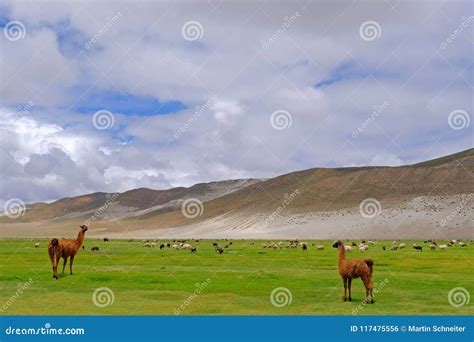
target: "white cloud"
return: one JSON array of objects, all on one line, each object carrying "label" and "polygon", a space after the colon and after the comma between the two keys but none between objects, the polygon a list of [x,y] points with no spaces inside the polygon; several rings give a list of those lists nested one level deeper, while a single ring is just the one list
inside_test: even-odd
[{"label": "white cloud", "polygon": [[[118,191],[143,186],[162,188],[237,177],[268,177],[296,170],[320,166],[374,165],[397,165],[451,153],[473,146],[468,130],[454,132],[447,124],[447,116],[453,109],[463,109],[472,114],[472,77],[471,52],[472,30],[466,30],[442,51],[438,46],[453,30],[470,8],[470,2],[400,2],[393,8],[386,2],[325,2],[247,3],[239,2],[203,3],[129,2],[41,2],[34,5],[21,1],[3,1],[7,19],[23,21],[27,31],[24,39],[10,43],[1,34],[0,94],[3,108],[0,119],[1,141],[0,161],[8,166],[3,171],[6,184],[0,191],[0,197],[21,197],[28,201],[54,198],[94,191]],[[96,131],[91,123],[91,113],[74,112],[78,101],[93,97],[104,109],[113,105],[99,96],[106,91],[182,102],[187,108],[176,113],[146,117],[114,110],[115,126],[110,130]],[[370,43],[359,37],[359,25],[366,20],[376,20],[382,28],[382,37]],[[190,43],[181,36],[182,25],[189,20],[199,21],[205,30],[202,39]],[[292,127],[279,131],[270,125],[270,113],[281,109],[292,113]],[[117,11],[123,14],[89,51],[83,47]],[[374,106],[386,101],[390,104],[356,139],[351,134],[370,117]],[[300,16],[266,49],[262,46],[297,10]],[[34,109],[17,117],[15,107],[33,101]],[[195,107],[209,102],[210,106],[197,116]],[[314,88],[320,81],[327,81],[325,86]],[[175,131],[187,127],[176,139]]]}]

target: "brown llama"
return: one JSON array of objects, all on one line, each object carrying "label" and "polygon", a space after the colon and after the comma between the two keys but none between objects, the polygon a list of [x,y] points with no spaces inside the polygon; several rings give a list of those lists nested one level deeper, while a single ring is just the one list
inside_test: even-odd
[{"label": "brown llama", "polygon": [[60,258],[64,259],[63,269],[62,273],[64,273],[68,257],[70,260],[70,274],[73,275],[72,269],[73,265],[73,261],[75,256],[83,243],[84,239],[84,235],[88,228],[86,225],[80,225],[81,230],[75,240],[67,239],[60,239],[54,238],[49,242],[48,247],[48,253],[52,264],[53,274],[53,278],[58,279],[57,269]]},{"label": "brown llama", "polygon": [[369,259],[346,259],[345,254],[345,249],[343,243],[339,240],[333,244],[333,248],[338,248],[338,263],[339,273],[343,279],[344,287],[344,295],[343,300],[351,301],[351,288],[352,280],[360,277],[366,289],[366,294],[365,303],[374,303],[373,294],[372,276],[373,272],[373,260]]}]

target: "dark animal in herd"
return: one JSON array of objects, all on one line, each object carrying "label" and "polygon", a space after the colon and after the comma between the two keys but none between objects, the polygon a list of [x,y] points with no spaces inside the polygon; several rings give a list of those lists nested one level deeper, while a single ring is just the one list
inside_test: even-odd
[{"label": "dark animal in herd", "polygon": [[422,251],[423,250],[422,246],[414,245],[413,244],[413,248],[416,250]]},{"label": "dark animal in herd", "polygon": [[344,286],[344,294],[343,301],[351,301],[351,290],[352,280],[356,278],[361,278],[366,290],[366,294],[365,303],[374,303],[373,294],[373,287],[372,283],[373,267],[374,262],[370,259],[346,259],[345,254],[345,248],[342,242],[339,240],[333,244],[333,247],[338,249],[338,263],[339,273],[343,280]]},{"label": "dark animal in herd", "polygon": [[91,249],[91,251],[99,251],[99,247],[97,246],[93,246]]},{"label": "dark animal in herd", "polygon": [[54,238],[49,242],[48,247],[48,253],[51,261],[53,273],[53,278],[58,279],[57,269],[60,258],[64,259],[63,269],[62,273],[64,273],[68,257],[70,261],[70,274],[73,275],[73,264],[74,258],[78,251],[81,247],[83,243],[84,239],[84,235],[88,228],[85,224],[80,226],[81,229],[76,239],[75,240],[67,239],[60,239]]},{"label": "dark animal in herd", "polygon": [[109,242],[109,238],[105,237],[103,239],[104,242]]},{"label": "dark animal in herd", "polygon": [[216,253],[221,254],[225,251],[220,247],[218,246],[215,246],[215,249]]}]

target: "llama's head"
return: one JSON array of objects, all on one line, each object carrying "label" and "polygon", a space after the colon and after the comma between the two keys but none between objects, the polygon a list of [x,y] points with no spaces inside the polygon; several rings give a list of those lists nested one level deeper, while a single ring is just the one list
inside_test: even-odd
[{"label": "llama's head", "polygon": [[88,229],[89,228],[85,225],[80,225],[79,227],[81,228],[83,232],[86,232]]},{"label": "llama's head", "polygon": [[338,241],[335,241],[333,245],[332,246],[332,247],[337,248],[338,248],[338,247],[343,245],[341,241],[340,240],[336,240]]}]

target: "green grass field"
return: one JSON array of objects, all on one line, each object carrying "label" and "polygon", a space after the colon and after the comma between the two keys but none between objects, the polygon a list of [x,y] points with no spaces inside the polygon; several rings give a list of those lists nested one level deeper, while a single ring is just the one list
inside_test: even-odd
[{"label": "green grass field", "polygon": [[[222,255],[215,254],[211,241],[203,240],[196,244],[199,252],[192,254],[188,251],[160,250],[158,240],[156,248],[143,248],[140,240],[132,242],[113,240],[107,242],[85,239],[86,249],[79,252],[74,263],[74,275],[69,275],[68,266],[64,275],[58,280],[53,279],[47,251],[47,240],[40,240],[41,248],[34,248],[34,240],[16,240],[2,239],[0,243],[0,308],[2,315],[43,315],[47,314],[88,315],[173,315],[177,313],[184,315],[289,315],[333,315],[424,314],[473,315],[474,311],[472,302],[457,308],[448,303],[448,294],[452,288],[462,287],[472,294],[474,290],[474,245],[452,247],[447,250],[430,251],[422,241],[416,241],[424,246],[423,253],[410,248],[413,241],[404,241],[408,248],[398,251],[382,250],[382,245],[389,247],[392,243],[380,241],[362,256],[375,259],[374,274],[375,304],[363,305],[365,291],[360,278],[353,281],[353,302],[342,302],[343,284],[337,271],[337,251],[331,247],[332,241],[308,241],[310,245],[308,251],[287,248],[277,249],[263,249],[260,241],[235,241]],[[93,303],[94,290],[105,286],[113,292],[114,302],[102,308]],[[274,306],[270,299],[271,291],[282,286],[291,292],[291,303],[281,307]],[[312,243],[325,245],[325,251],[317,251]],[[348,258],[362,257],[357,249]],[[95,245],[100,247],[100,252],[91,252],[90,248]],[[193,295],[198,287],[201,293]],[[21,294],[18,290],[19,286],[24,288]],[[222,246],[227,242],[220,240]]]}]

